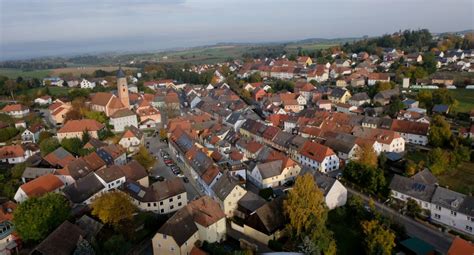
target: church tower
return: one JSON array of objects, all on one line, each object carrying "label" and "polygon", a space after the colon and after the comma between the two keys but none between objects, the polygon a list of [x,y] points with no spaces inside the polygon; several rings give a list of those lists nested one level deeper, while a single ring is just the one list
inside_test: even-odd
[{"label": "church tower", "polygon": [[129,96],[126,76],[121,67],[120,67],[117,73],[117,84],[118,96],[123,105],[128,108],[130,107]]}]

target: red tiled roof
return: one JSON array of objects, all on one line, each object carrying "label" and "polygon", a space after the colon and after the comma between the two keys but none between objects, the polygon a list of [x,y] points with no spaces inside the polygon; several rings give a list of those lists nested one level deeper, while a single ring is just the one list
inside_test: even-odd
[{"label": "red tiled roof", "polygon": [[459,237],[455,237],[447,253],[447,255],[470,255],[474,254],[474,244],[463,239]]},{"label": "red tiled roof", "polygon": [[9,104],[11,105],[7,105],[1,110],[4,112],[21,111],[28,109],[27,107],[20,104]]},{"label": "red tiled roof", "polygon": [[20,145],[7,145],[9,146],[4,146],[0,148],[0,159],[6,159],[10,158],[23,157],[25,152],[24,148]]},{"label": "red tiled roof", "polygon": [[49,192],[55,191],[56,190],[63,186],[64,184],[60,179],[60,178],[52,174],[48,174],[39,177],[35,179],[20,186],[21,189],[26,193],[28,197],[33,197],[40,196]]},{"label": "red tiled roof", "polygon": [[308,158],[315,160],[320,163],[327,157],[330,156],[334,155],[334,153],[329,147],[316,143],[309,141],[307,141],[300,150],[300,154]]},{"label": "red tiled roof", "polygon": [[104,125],[92,119],[84,119],[80,120],[70,120],[57,132],[60,133],[81,132],[86,131],[84,130],[91,131],[98,131],[104,128]]}]

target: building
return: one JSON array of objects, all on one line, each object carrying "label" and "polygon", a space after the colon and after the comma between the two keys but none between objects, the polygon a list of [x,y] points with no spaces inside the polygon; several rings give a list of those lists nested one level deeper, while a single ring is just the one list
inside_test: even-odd
[{"label": "building", "polygon": [[392,124],[390,129],[399,133],[403,137],[406,142],[413,144],[418,144],[424,146],[428,144],[428,133],[430,125],[427,123],[410,121],[406,120],[400,120],[396,119],[392,120]]},{"label": "building", "polygon": [[367,82],[369,86],[373,86],[374,85],[378,82],[390,82],[390,77],[388,73],[369,73],[368,76],[368,82]]},{"label": "building", "polygon": [[43,157],[44,160],[53,167],[62,167],[60,168],[66,167],[69,163],[70,162],[75,160],[76,158],[62,147],[58,147],[57,149]]},{"label": "building", "polygon": [[436,188],[435,185],[429,184],[410,178],[398,175],[394,175],[389,187],[391,191],[391,196],[396,199],[406,202],[408,199],[412,199],[416,201],[422,209],[430,210],[431,206],[430,202],[434,192]]},{"label": "building", "polygon": [[153,254],[158,255],[163,255],[174,254],[185,255],[189,254],[194,247],[196,241],[213,243],[225,240],[227,231],[226,226],[225,214],[220,208],[218,203],[214,201],[207,195],[191,202],[187,205],[179,210],[160,228],[152,239]]},{"label": "building", "polygon": [[58,140],[60,141],[65,138],[77,138],[82,139],[83,133],[87,131],[91,138],[99,138],[99,134],[105,127],[104,125],[92,119],[83,119],[81,120],[69,120],[57,133]]},{"label": "building", "polygon": [[319,189],[323,192],[325,203],[330,210],[335,209],[333,208],[344,206],[347,201],[347,189],[337,180],[328,176],[316,173],[314,174],[315,182]]},{"label": "building", "polygon": [[48,105],[49,105],[52,103],[52,99],[51,96],[47,95],[43,96],[42,96],[35,99],[34,102],[35,103],[41,106]]},{"label": "building", "polygon": [[348,103],[353,106],[357,106],[357,107],[365,104],[369,104],[371,100],[370,99],[366,92],[360,92],[362,93],[357,93],[355,94],[349,99]]},{"label": "building", "polygon": [[9,254],[14,254],[20,242],[18,236],[14,233],[15,231],[13,220],[13,213],[17,206],[14,202],[10,201],[2,201],[0,204],[0,254],[11,255]]},{"label": "building", "polygon": [[117,73],[117,77],[116,75],[117,81],[117,85],[118,97],[125,108],[129,108],[130,106],[129,93],[128,91],[127,80],[126,76],[121,67],[120,67]]},{"label": "building", "polygon": [[70,110],[72,108],[71,103],[67,102],[63,102],[60,100],[56,100],[48,107],[49,113],[49,120],[57,126],[60,126],[64,124],[66,115]]},{"label": "building", "polygon": [[28,142],[37,143],[39,139],[40,133],[45,130],[42,124],[35,124],[24,130],[22,134],[21,133],[22,142]]},{"label": "building", "polygon": [[123,132],[126,128],[127,127],[138,127],[138,122],[137,115],[129,109],[126,108],[115,111],[110,117],[110,123],[114,128],[114,132]]},{"label": "building", "polygon": [[26,145],[9,145],[1,147],[0,148],[0,161],[4,163],[13,164],[17,164],[25,162],[27,159],[38,152],[37,147],[33,148],[34,144],[30,144]]},{"label": "building", "polygon": [[362,127],[358,126],[360,127],[356,127],[352,130],[352,134],[357,137],[374,140],[378,142],[381,146],[381,152],[405,152],[405,139],[397,132],[391,130],[387,130],[383,129]]},{"label": "building", "polygon": [[175,177],[175,178],[163,181],[164,182],[156,182],[150,187],[145,187],[134,181],[128,181],[119,189],[131,197],[132,201],[140,210],[153,212],[159,214],[168,214],[176,211],[187,205],[187,193],[181,178]]},{"label": "building", "polygon": [[296,160],[303,166],[309,167],[314,170],[318,170],[324,173],[332,171],[339,169],[339,159],[332,149],[326,146],[316,143],[309,141],[307,141],[299,151],[296,155]]},{"label": "building", "polygon": [[30,112],[29,108],[21,104],[9,104],[11,105],[7,105],[0,111],[14,118],[22,118],[27,116]]},{"label": "building", "polygon": [[129,152],[133,152],[138,150],[140,146],[144,145],[144,135],[142,131],[141,131],[137,128],[133,126],[129,126],[122,135],[120,139],[118,144],[129,151]]},{"label": "building", "polygon": [[238,180],[232,176],[228,174],[224,174],[216,183],[212,188],[215,194],[215,198],[219,204],[221,208],[225,213],[227,217],[232,217],[234,214],[234,212],[237,208],[237,204],[240,199],[245,195],[247,191],[239,185]]},{"label": "building", "polygon": [[85,79],[83,79],[80,83],[80,88],[85,89],[91,89],[95,88],[96,84],[95,82],[92,82]]},{"label": "building", "polygon": [[57,192],[61,190],[64,186],[64,184],[58,176],[52,174],[48,174],[39,177],[31,181],[21,185],[18,189],[14,196],[15,201],[20,203],[32,197],[38,197],[50,192]]},{"label": "building", "polygon": [[264,163],[259,163],[254,166],[247,174],[247,178],[254,184],[261,189],[271,187],[277,187],[282,185],[288,181],[296,179],[299,174],[301,170],[300,166],[296,162],[289,158],[285,157],[285,158],[278,160],[268,162]]},{"label": "building", "polygon": [[287,222],[285,219],[283,212],[283,197],[279,197],[266,203],[259,207],[252,213],[244,219],[243,231],[241,227],[240,229],[243,234],[252,238],[262,243],[267,244],[270,240],[274,240],[278,239],[283,236],[284,232],[285,226]]},{"label": "building", "polygon": [[49,254],[64,255],[73,254],[77,247],[80,240],[82,240],[85,238],[86,232],[76,225],[69,222],[70,221],[65,221],[43,240],[30,254]]},{"label": "building", "polygon": [[328,99],[333,103],[345,103],[349,100],[351,96],[350,92],[346,89],[340,88],[334,88],[328,96]]}]

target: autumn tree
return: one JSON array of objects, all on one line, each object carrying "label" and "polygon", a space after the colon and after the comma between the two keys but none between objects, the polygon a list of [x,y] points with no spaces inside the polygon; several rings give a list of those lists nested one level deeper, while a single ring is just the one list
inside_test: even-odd
[{"label": "autumn tree", "polygon": [[168,136],[167,138],[167,133],[166,129],[162,128],[161,128],[159,132],[160,140],[165,141],[163,140],[167,140]]},{"label": "autumn tree", "polygon": [[445,119],[443,116],[439,115],[435,115],[432,120],[430,127],[430,131],[428,136],[430,144],[436,147],[441,147],[446,146],[449,142],[450,138],[452,134],[451,132],[450,125]]},{"label": "autumn tree", "polygon": [[439,174],[443,173],[448,167],[450,162],[450,153],[447,151],[440,148],[436,148],[431,150],[428,154],[428,166],[432,173],[436,175]]},{"label": "autumn tree", "polygon": [[284,214],[289,217],[289,222],[286,227],[293,239],[302,242],[307,236],[315,243],[319,250],[323,251],[326,254],[335,254],[336,248],[336,244],[332,237],[332,233],[327,229],[326,224],[328,210],[325,204],[323,194],[316,184],[312,175],[310,174],[306,174],[298,177],[293,188],[289,193],[287,198],[284,202]]},{"label": "autumn tree", "polygon": [[57,138],[51,137],[43,140],[40,144],[40,149],[42,156],[45,156],[52,152],[61,146]]},{"label": "autumn tree", "polygon": [[135,205],[131,201],[130,197],[119,191],[113,191],[104,194],[94,200],[91,205],[92,209],[92,215],[97,216],[103,223],[111,225],[115,227],[119,227],[122,222],[132,219],[134,213],[137,209]]},{"label": "autumn tree", "polygon": [[418,167],[416,163],[411,160],[408,160],[405,166],[405,174],[410,177],[411,176],[415,174],[416,174],[416,173],[418,169],[417,167]]},{"label": "autumn tree", "polygon": [[360,164],[372,167],[377,167],[378,157],[377,159],[377,154],[373,148],[369,143],[363,143],[358,147],[357,156],[358,156],[357,161]]},{"label": "autumn tree", "polygon": [[16,229],[24,241],[39,241],[43,239],[52,231],[69,217],[70,211],[69,203],[67,201],[63,196],[55,193],[51,193],[44,196],[30,198],[19,205],[14,212],[14,224]]},{"label": "autumn tree", "polygon": [[141,146],[138,151],[133,157],[133,159],[134,159],[142,165],[145,169],[150,170],[154,165],[156,161],[155,157],[152,156],[145,147]]},{"label": "autumn tree", "polygon": [[362,221],[361,224],[363,232],[365,236],[365,240],[364,240],[366,252],[367,254],[371,254],[390,255],[392,250],[395,246],[395,234],[391,230],[384,226],[377,220],[371,220],[369,221]]}]

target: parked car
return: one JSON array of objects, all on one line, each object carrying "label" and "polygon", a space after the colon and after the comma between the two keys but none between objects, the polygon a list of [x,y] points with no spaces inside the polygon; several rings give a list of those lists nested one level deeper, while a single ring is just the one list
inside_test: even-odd
[{"label": "parked car", "polygon": [[162,176],[158,175],[152,175],[150,176],[149,176],[152,181],[159,181],[161,182],[165,180],[166,179]]},{"label": "parked car", "polygon": [[190,180],[186,177],[183,177],[183,181],[186,183],[190,182],[188,181]]}]

